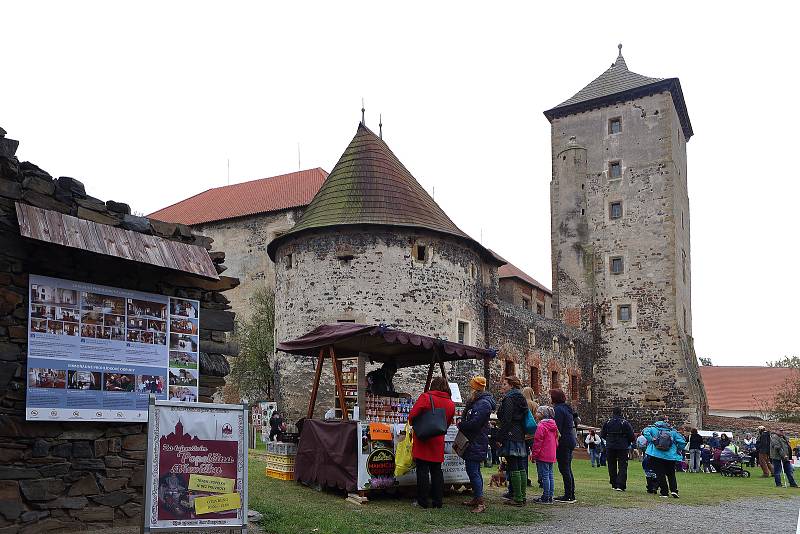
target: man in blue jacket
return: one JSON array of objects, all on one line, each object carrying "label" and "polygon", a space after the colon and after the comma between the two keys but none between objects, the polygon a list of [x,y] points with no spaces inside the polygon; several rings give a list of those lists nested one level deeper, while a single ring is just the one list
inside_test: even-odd
[{"label": "man in blue jacket", "polygon": [[677,482],[675,475],[675,462],[682,460],[682,452],[686,444],[685,438],[669,424],[667,416],[661,415],[653,425],[644,429],[642,433],[648,443],[646,453],[650,458],[651,465],[657,476],[661,497],[669,498],[670,494],[673,498],[679,498]]}]

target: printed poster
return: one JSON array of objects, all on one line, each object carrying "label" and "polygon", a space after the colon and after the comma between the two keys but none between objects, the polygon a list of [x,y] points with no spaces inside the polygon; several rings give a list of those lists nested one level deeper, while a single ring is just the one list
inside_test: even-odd
[{"label": "printed poster", "polygon": [[233,409],[220,409],[201,404],[172,406],[155,404],[149,427],[150,445],[148,463],[150,472],[148,521],[151,528],[197,527],[203,526],[224,527],[241,526],[246,515],[246,499],[243,489],[246,483],[245,417],[248,413],[238,406]]},{"label": "printed poster", "polygon": [[160,398],[196,402],[199,377],[199,302],[116,288],[47,277],[31,275],[29,282],[29,314],[26,419],[34,420],[147,421],[148,395],[153,394]]}]

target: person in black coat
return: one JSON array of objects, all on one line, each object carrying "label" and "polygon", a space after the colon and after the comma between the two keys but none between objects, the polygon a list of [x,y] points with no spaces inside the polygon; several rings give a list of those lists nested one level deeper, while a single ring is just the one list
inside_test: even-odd
[{"label": "person in black coat", "polygon": [[773,467],[770,458],[770,444],[771,436],[764,426],[758,426],[758,436],[756,444],[756,448],[758,453],[759,465],[763,471],[762,478],[773,477]]},{"label": "person in black coat", "polygon": [[689,472],[700,472],[701,468],[701,451],[703,444],[703,438],[699,434],[696,428],[692,428],[689,439]]},{"label": "person in black coat", "polygon": [[575,503],[575,484],[571,466],[574,450],[577,444],[576,421],[577,416],[573,410],[566,402],[566,396],[562,389],[557,388],[549,390],[555,413],[555,419],[560,436],[556,453],[558,468],[563,480],[565,495],[552,499],[557,502],[568,503]]},{"label": "person in black coat", "polygon": [[472,512],[479,513],[485,511],[485,504],[483,496],[483,479],[481,473],[481,465],[487,457],[489,446],[489,423],[490,417],[496,407],[496,403],[491,394],[485,391],[486,379],[481,376],[471,378],[470,385],[472,392],[472,396],[465,405],[462,418],[458,426],[459,430],[465,435],[469,442],[463,457],[467,474],[472,485],[473,499],[463,504],[473,507]]},{"label": "person in black coat", "polygon": [[600,434],[601,438],[606,440],[607,462],[610,483],[613,489],[620,491],[626,491],[628,455],[628,450],[634,439],[634,431],[629,422],[622,417],[622,409],[618,406],[613,408],[611,417],[603,426]]}]

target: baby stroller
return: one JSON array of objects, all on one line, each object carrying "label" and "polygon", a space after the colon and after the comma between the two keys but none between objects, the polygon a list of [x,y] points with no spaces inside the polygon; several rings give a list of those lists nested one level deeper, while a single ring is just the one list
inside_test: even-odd
[{"label": "baby stroller", "polygon": [[719,471],[723,476],[732,477],[737,477],[750,478],[750,472],[744,468],[744,463],[749,461],[749,454],[738,454],[728,449],[725,449],[721,452],[720,457]]}]

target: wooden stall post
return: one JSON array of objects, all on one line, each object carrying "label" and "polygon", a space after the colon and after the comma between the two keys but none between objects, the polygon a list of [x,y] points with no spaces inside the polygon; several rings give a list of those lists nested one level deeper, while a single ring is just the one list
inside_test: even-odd
[{"label": "wooden stall post", "polygon": [[333,346],[329,346],[329,352],[333,367],[333,371],[339,399],[341,411],[342,411],[342,421],[348,421],[349,419],[345,398],[342,378],[341,373],[341,369],[338,364]]},{"label": "wooden stall post", "polygon": [[308,407],[307,418],[312,419],[321,376],[322,367],[324,360],[324,348],[319,350],[320,352],[316,366],[315,375]]},{"label": "wooden stall post", "polygon": [[435,366],[435,365],[434,361],[431,361],[428,371],[424,392],[426,392],[429,390],[432,379],[433,373]]},{"label": "wooden stall post", "polygon": [[359,414],[359,420],[364,421],[366,420],[366,413],[365,390],[366,386],[365,359],[363,356],[359,355],[357,359],[357,402]]},{"label": "wooden stall post", "polygon": [[439,361],[439,364],[441,372],[442,377],[446,380],[444,381],[448,381],[448,378],[445,370],[444,363],[443,361]]}]

